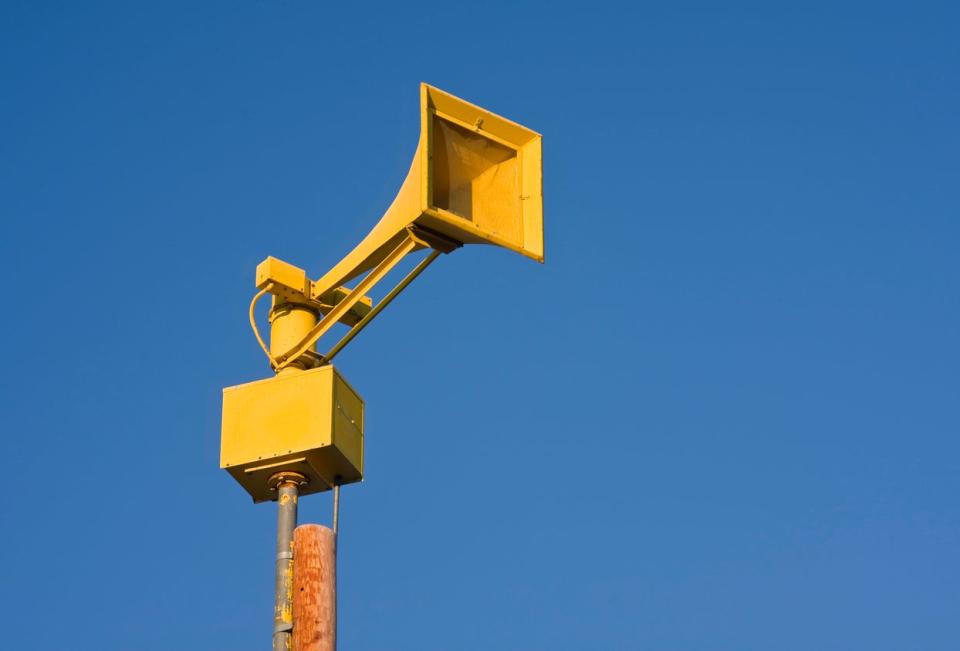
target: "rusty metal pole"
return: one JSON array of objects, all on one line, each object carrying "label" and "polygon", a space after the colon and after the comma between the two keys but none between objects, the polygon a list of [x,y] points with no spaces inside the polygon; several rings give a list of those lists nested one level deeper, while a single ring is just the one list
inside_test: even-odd
[{"label": "rusty metal pole", "polygon": [[291,651],[291,642],[293,622],[293,538],[297,520],[297,508],[299,488],[306,480],[304,476],[294,472],[280,472],[270,478],[271,486],[277,491],[278,515],[273,641],[273,651]]},{"label": "rusty metal pole", "polygon": [[294,533],[294,573],[293,618],[295,625],[293,632],[293,651],[336,651],[336,535],[330,528],[315,524],[306,524],[297,527]]}]

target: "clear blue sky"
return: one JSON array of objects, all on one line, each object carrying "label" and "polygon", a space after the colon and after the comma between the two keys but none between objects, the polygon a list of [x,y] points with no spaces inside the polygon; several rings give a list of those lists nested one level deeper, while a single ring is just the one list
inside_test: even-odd
[{"label": "clear blue sky", "polygon": [[[269,375],[245,318],[256,263],[271,254],[321,274],[372,226],[399,187],[417,139],[418,82],[427,81],[544,133],[547,265],[489,247],[469,247],[439,261],[341,356],[338,366],[367,400],[367,482],[345,489],[340,567],[341,647],[347,651],[484,649],[825,650],[954,650],[960,646],[960,450],[958,306],[960,52],[954,3],[585,3],[346,4],[297,1],[46,3],[20,0],[0,7],[0,246],[5,272],[0,438],[5,486],[0,499],[0,646],[8,649],[242,651],[269,648],[275,508],[254,504],[218,466],[220,388]],[[328,498],[304,499],[302,520],[328,522]]]}]

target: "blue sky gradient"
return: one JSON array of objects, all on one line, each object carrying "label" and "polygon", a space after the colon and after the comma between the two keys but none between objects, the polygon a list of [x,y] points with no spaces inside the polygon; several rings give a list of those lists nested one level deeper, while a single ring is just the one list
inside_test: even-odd
[{"label": "blue sky gradient", "polygon": [[[960,50],[955,3],[361,3],[259,2],[86,3],[5,2],[0,9],[0,248],[9,281],[3,303],[0,438],[6,486],[0,498],[0,625],[5,649],[252,651],[270,644],[275,510],[254,504],[218,465],[220,388],[269,375],[245,318],[256,263],[271,254],[321,274],[366,233],[389,203],[404,176],[418,136],[418,82],[428,82],[544,133],[547,265],[489,247],[468,247],[440,260],[341,355],[337,366],[367,400],[367,481],[343,490],[340,578],[340,647],[349,651],[480,649],[734,651],[955,650],[960,642],[960,451],[958,305]],[[327,496],[303,499],[302,521],[329,521]]]}]

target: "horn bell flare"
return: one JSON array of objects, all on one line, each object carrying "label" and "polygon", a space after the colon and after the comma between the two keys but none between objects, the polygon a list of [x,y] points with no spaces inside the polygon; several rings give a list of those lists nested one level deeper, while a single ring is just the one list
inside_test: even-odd
[{"label": "horn bell flare", "polygon": [[531,130],[426,84],[421,84],[421,133],[412,164],[398,194],[382,218],[358,246],[314,285],[315,296],[321,296],[375,266],[407,236],[406,229],[415,225],[464,244],[490,244],[503,247],[543,263],[542,137]]}]

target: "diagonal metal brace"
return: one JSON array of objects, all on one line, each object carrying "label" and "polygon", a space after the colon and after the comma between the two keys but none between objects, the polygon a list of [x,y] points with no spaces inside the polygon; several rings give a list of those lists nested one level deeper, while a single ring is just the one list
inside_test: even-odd
[{"label": "diagonal metal brace", "polygon": [[331,308],[323,317],[304,337],[300,342],[291,349],[274,360],[276,370],[279,371],[288,366],[298,358],[308,353],[317,340],[321,337],[335,324],[378,282],[391,271],[396,264],[405,256],[417,248],[425,245],[424,241],[417,237],[408,229],[406,235],[396,247],[351,290],[348,295]]},{"label": "diagonal metal brace", "polygon": [[358,322],[322,357],[329,363],[338,352],[344,347],[404,289],[442,253],[435,249],[425,258],[402,280],[385,296]]}]

